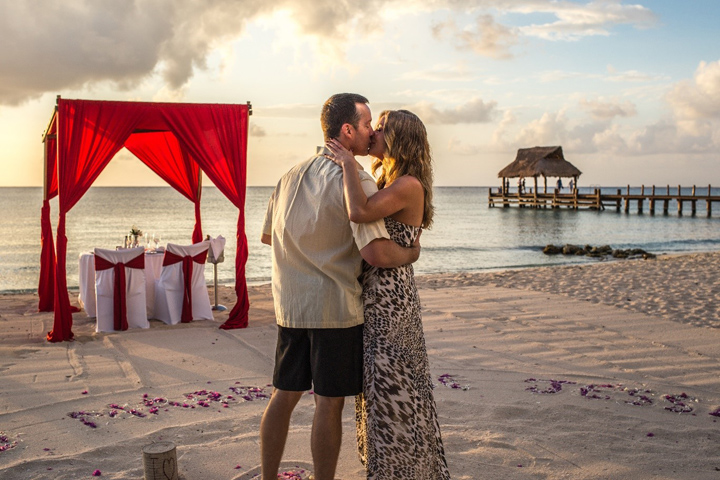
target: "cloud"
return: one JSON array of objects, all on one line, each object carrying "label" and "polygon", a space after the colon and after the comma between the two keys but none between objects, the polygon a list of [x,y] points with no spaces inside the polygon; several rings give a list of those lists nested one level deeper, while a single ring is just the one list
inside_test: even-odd
[{"label": "cloud", "polygon": [[593,1],[583,4],[567,1],[540,0],[542,1],[520,1],[516,3],[508,2],[505,5],[509,11],[529,14],[534,13],[545,13],[555,15],[557,21],[520,27],[517,29],[524,35],[555,41],[575,41],[587,36],[610,35],[610,30],[613,26],[630,24],[640,28],[647,28],[657,23],[657,17],[650,9],[638,4],[625,5],[619,0],[603,0]]},{"label": "cloud", "polygon": [[692,135],[680,130],[677,124],[664,120],[638,130],[629,135],[628,144],[630,150],[636,153],[645,155],[650,154],[660,154],[675,153],[679,154],[702,153],[717,151],[718,145],[708,130],[698,135]]},{"label": "cloud", "polygon": [[184,86],[197,70],[208,69],[207,59],[210,53],[240,36],[247,22],[282,11],[290,11],[300,34],[324,38],[344,38],[358,23],[366,20],[377,11],[384,2],[380,0],[367,0],[363,2],[337,2],[333,0],[313,0],[300,3],[293,0],[277,0],[269,3],[264,0],[137,0],[133,2],[120,2],[113,0],[47,0],[40,5],[30,0],[0,1],[0,104],[17,105],[48,92],[78,89],[110,81],[119,90],[131,90],[154,75],[160,75],[169,89],[176,90]]},{"label": "cloud", "polygon": [[668,77],[664,75],[654,75],[633,70],[629,70],[624,72],[618,72],[614,71],[609,71],[610,75],[606,77],[606,81],[613,82],[647,82],[667,79]]},{"label": "cloud", "polygon": [[[525,38],[533,37],[551,41],[576,41],[588,36],[609,36],[615,25],[632,25],[638,28],[649,28],[657,23],[657,17],[650,9],[638,4],[626,5],[619,0],[599,0],[584,3],[558,0],[469,0],[465,1],[438,1],[431,4],[438,8],[449,8],[450,19],[433,24],[432,34],[439,39],[451,37],[459,50],[470,50],[480,55],[497,59],[508,59],[514,56],[510,50]],[[499,23],[496,18],[501,18],[508,13],[527,15],[547,14],[555,19],[551,21],[527,25],[513,26]],[[468,12],[479,11],[472,24],[462,25]],[[458,16],[459,22],[453,18],[454,14]]]},{"label": "cloud", "polygon": [[509,130],[516,122],[516,118],[514,114],[511,110],[506,110],[503,115],[503,117],[495,131],[493,132],[492,141],[492,145],[498,146],[502,148],[506,148],[506,143],[505,138],[508,134]]},{"label": "cloud", "polygon": [[[616,129],[607,122],[594,122],[572,125],[565,112],[562,110],[558,112],[546,112],[538,119],[531,121],[521,128],[511,142],[502,142],[508,148],[523,148],[537,146],[561,145],[567,151],[590,153],[601,151],[615,151],[625,145],[624,139],[618,134]],[[504,123],[504,129],[515,121],[513,117],[508,117]],[[509,132],[503,131],[502,136],[509,136]],[[501,140],[501,135],[497,133],[496,137]]]},{"label": "cloud", "polygon": [[475,80],[478,75],[468,69],[464,62],[459,64],[434,64],[429,69],[410,71],[404,73],[400,76],[400,80],[414,80],[437,81],[445,82],[449,81],[462,82]]},{"label": "cloud", "polygon": [[441,39],[447,35],[453,37],[459,50],[470,50],[480,55],[497,59],[508,59],[514,57],[509,50],[518,43],[518,34],[512,28],[496,23],[494,17],[488,14],[480,14],[475,20],[475,25],[461,29],[453,19],[437,23],[433,27],[432,32],[436,38]]},{"label": "cloud", "polygon": [[322,106],[318,104],[280,104],[282,105],[262,106],[259,107],[253,106],[253,116],[273,118],[301,118],[308,119],[310,118],[319,120]]},{"label": "cloud", "polygon": [[667,94],[666,98],[677,118],[690,120],[711,119],[720,119],[720,60],[711,63],[701,62],[696,70],[692,81],[687,80],[680,82]]},{"label": "cloud", "polygon": [[254,123],[250,123],[249,128],[249,133],[248,131],[249,136],[254,137],[265,137],[266,133],[265,129],[258,125]]},{"label": "cloud", "polygon": [[621,155],[627,155],[629,148],[626,140],[622,135],[622,128],[618,125],[614,124],[603,130],[595,132],[592,137],[592,144],[595,148],[596,151]]},{"label": "cloud", "polygon": [[27,0],[0,3],[0,29],[3,33],[0,42],[0,103],[15,105],[49,91],[56,92],[66,89],[76,89],[102,82],[112,82],[121,90],[128,90],[137,86],[150,75],[159,72],[172,89],[180,88],[193,74],[193,68],[205,68],[205,58],[216,43],[235,36],[241,31],[244,18],[257,12],[263,4],[261,0],[238,2],[219,0],[204,2],[159,0],[139,0],[134,2],[96,1],[46,1],[40,6],[35,2]]},{"label": "cloud", "polygon": [[545,113],[538,119],[532,121],[522,128],[515,140],[516,144],[528,147],[550,145],[561,145],[567,138],[567,119],[563,111],[556,113]]},{"label": "cloud", "polygon": [[[362,2],[338,2],[334,0],[277,0],[270,2],[263,0],[136,0],[132,2],[119,2],[115,0],[46,0],[40,8],[33,0],[0,1],[0,104],[17,105],[48,92],[59,93],[110,83],[117,90],[130,91],[152,78],[163,79],[166,89],[180,91],[197,71],[208,70],[208,55],[224,48],[241,35],[249,22],[281,15],[290,20],[298,35],[310,38],[308,45],[324,55],[344,56],[348,38],[382,31],[385,17],[435,11],[464,18],[468,11],[477,12],[471,25],[461,28],[452,19],[434,26],[437,34],[451,36],[458,46],[492,58],[509,58],[521,35],[561,39],[593,34],[617,24],[651,24],[655,16],[645,7],[607,0],[582,4],[566,1],[542,0],[366,0]],[[518,28],[498,23],[489,11],[499,17],[508,12],[525,14],[548,13],[556,16],[557,22]],[[427,75],[439,77],[442,72],[430,70]]]},{"label": "cloud", "polygon": [[536,75],[539,81],[547,83],[571,79],[576,80],[584,79],[595,80],[603,80],[609,82],[632,82],[637,83],[663,80],[667,80],[668,77],[664,75],[655,75],[632,70],[622,72],[618,72],[613,68],[609,66],[608,71],[609,75],[604,75],[596,73],[576,72],[564,70],[553,70],[541,72]]},{"label": "cloud", "polygon": [[463,156],[473,156],[479,154],[483,149],[478,145],[472,145],[463,143],[462,141],[454,137],[449,139],[447,147],[448,152]]},{"label": "cloud", "polygon": [[635,105],[629,101],[621,102],[614,100],[608,100],[600,99],[592,100],[582,99],[580,102],[580,107],[588,112],[591,116],[597,120],[610,120],[616,117],[627,117],[636,115],[637,113]]},{"label": "cloud", "polygon": [[491,121],[496,111],[497,104],[494,100],[486,103],[481,99],[476,98],[464,104],[451,109],[440,109],[428,102],[423,102],[405,107],[419,116],[426,123],[433,124],[445,124],[452,125],[462,123],[486,123]]}]

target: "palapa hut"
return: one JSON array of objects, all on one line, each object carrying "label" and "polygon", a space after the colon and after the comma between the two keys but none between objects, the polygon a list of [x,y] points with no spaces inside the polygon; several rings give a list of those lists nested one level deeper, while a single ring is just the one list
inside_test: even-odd
[{"label": "palapa hut", "polygon": [[544,188],[547,193],[547,177],[573,177],[575,186],[581,173],[578,169],[569,162],[564,159],[561,146],[547,146],[526,148],[518,149],[516,159],[498,173],[498,177],[502,178],[503,186],[503,191],[505,191],[505,178],[529,177],[533,177],[535,184],[535,192],[537,192],[537,180],[538,176],[542,176],[544,180]]}]

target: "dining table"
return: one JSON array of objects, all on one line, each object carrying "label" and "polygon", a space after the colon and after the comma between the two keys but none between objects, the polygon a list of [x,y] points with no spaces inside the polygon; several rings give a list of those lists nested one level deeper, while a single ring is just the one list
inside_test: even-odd
[{"label": "dining table", "polygon": [[[96,317],[95,265],[94,256],[94,252],[84,252],[79,255],[79,291],[78,300],[80,305],[85,311],[88,317]],[[144,268],[146,288],[146,300],[147,314],[148,318],[154,318],[155,279],[159,279],[161,273],[164,254],[164,250],[160,251],[156,250],[149,250],[145,252],[145,268]]]}]

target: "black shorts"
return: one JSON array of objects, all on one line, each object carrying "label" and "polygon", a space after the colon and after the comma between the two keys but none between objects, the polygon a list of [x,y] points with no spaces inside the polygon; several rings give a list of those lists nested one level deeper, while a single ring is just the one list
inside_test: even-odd
[{"label": "black shorts", "polygon": [[313,388],[316,394],[328,397],[338,397],[353,396],[361,393],[363,380],[363,324],[348,328],[312,329],[278,327],[278,334],[273,381],[274,388],[289,391],[305,391]]}]

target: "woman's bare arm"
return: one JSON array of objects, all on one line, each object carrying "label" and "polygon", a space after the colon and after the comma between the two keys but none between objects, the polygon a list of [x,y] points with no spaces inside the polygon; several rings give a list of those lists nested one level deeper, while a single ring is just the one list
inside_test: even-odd
[{"label": "woman's bare arm", "polygon": [[362,223],[371,222],[394,214],[417,202],[422,203],[423,189],[419,181],[412,176],[405,176],[398,179],[390,185],[368,198],[363,189],[358,171],[360,167],[351,152],[347,150],[338,142],[331,140],[326,145],[334,154],[328,158],[343,168],[343,177],[344,193],[350,220],[356,223]]}]

